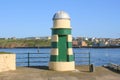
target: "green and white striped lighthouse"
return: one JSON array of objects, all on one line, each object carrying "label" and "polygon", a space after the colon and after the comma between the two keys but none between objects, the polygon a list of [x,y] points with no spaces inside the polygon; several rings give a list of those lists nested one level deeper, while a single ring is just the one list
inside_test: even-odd
[{"label": "green and white striped lighthouse", "polygon": [[58,71],[68,71],[75,70],[75,65],[73,52],[72,47],[72,38],[71,31],[70,18],[68,14],[66,12],[62,11],[58,11],[58,12],[54,14],[53,19],[53,23],[52,34],[51,47],[52,45],[50,60],[49,65],[49,69],[55,70]]}]

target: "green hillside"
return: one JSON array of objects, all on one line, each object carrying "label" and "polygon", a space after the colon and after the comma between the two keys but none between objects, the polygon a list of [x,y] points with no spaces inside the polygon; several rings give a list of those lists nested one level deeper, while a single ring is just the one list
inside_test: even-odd
[{"label": "green hillside", "polygon": [[0,48],[9,48],[22,47],[50,47],[50,40],[27,40],[23,39],[19,40],[21,39],[17,40],[13,40],[9,39],[11,40],[7,39],[9,40],[0,40]]}]

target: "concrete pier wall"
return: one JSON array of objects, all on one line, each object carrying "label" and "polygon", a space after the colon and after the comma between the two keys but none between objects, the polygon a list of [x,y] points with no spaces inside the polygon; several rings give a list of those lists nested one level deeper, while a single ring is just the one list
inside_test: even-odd
[{"label": "concrete pier wall", "polygon": [[0,72],[2,72],[12,70],[16,70],[16,55],[14,54],[0,54]]}]

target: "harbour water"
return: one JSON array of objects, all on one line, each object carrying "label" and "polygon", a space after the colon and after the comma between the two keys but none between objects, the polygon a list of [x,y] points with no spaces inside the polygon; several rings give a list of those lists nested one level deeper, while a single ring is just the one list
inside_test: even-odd
[{"label": "harbour water", "polygon": [[[119,64],[120,66],[120,48],[73,48],[73,52],[76,54],[77,53],[89,53],[90,51],[90,59],[91,63],[97,66],[107,65],[108,63],[112,63]],[[14,53],[18,56],[16,57],[20,56],[16,54],[24,55],[21,53],[39,53],[37,52],[42,53],[48,53],[49,56],[50,54],[50,48],[38,48],[40,49],[36,48],[14,48],[10,49],[0,49],[0,52],[9,52]],[[76,65],[81,64],[83,63],[77,63],[76,61]]]}]

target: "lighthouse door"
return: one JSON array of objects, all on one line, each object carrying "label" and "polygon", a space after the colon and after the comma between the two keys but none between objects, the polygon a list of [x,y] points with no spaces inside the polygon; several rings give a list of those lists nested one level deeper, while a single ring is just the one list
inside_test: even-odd
[{"label": "lighthouse door", "polygon": [[59,53],[59,61],[67,61],[67,36],[65,35],[59,35],[58,47]]}]

